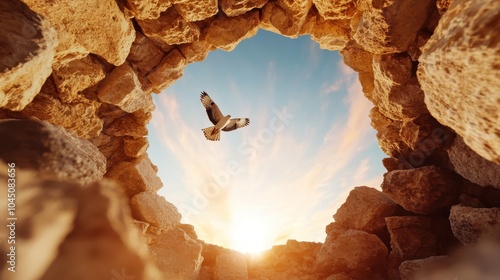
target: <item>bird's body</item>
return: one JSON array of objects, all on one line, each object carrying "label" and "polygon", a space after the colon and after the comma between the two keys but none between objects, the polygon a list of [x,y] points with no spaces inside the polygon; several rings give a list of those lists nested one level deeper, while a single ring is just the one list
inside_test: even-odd
[{"label": "bird's body", "polygon": [[215,125],[213,126],[202,129],[203,132],[207,140],[216,141],[220,141],[220,131],[231,131],[248,125],[251,121],[247,118],[231,118],[231,115],[224,116],[220,111],[217,105],[210,97],[206,92],[202,92],[200,96],[200,100],[205,108],[210,121]]}]

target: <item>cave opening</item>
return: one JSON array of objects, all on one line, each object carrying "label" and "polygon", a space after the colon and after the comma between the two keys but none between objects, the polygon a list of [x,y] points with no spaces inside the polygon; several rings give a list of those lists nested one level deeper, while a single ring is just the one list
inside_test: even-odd
[{"label": "cave opening", "polygon": [[[177,207],[182,216],[181,222],[193,225],[200,239],[209,243],[244,252],[255,252],[270,249],[273,245],[284,244],[288,239],[323,242],[326,236],[324,227],[332,221],[332,215],[354,187],[363,185],[379,188],[384,170],[380,160],[385,156],[381,151],[370,123],[369,112],[374,105],[363,96],[357,73],[345,65],[338,51],[323,50],[306,35],[293,39],[260,29],[255,36],[240,43],[231,53],[220,50],[210,52],[204,62],[187,64],[183,77],[154,98],[156,108],[148,128],[150,145],[148,153],[153,163],[158,166],[158,174],[165,186],[157,192]],[[199,98],[200,91],[206,91],[218,105],[224,115],[250,118],[250,125],[229,133],[222,133],[220,142],[206,141],[201,129],[211,125]]]}]

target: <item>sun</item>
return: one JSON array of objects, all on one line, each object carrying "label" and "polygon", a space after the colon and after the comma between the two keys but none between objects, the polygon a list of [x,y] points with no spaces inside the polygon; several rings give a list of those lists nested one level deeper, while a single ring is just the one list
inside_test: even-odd
[{"label": "sun", "polygon": [[272,247],[272,238],[269,231],[269,225],[262,219],[256,216],[245,214],[247,215],[242,215],[232,224],[231,237],[231,247],[234,249],[243,253],[249,253],[253,254],[261,252]]}]

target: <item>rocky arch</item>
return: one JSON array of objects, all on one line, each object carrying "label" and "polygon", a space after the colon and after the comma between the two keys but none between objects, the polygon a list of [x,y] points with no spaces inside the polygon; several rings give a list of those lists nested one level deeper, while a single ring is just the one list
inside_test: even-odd
[{"label": "rocky arch", "polygon": [[[3,162],[18,162],[18,169],[33,169],[74,183],[43,181],[26,173],[26,181],[20,181],[19,191],[46,186],[50,191],[39,193],[38,201],[73,201],[77,206],[56,208],[69,215],[63,217],[55,212],[35,212],[21,196],[20,203],[27,209],[20,212],[29,224],[31,216],[47,220],[52,214],[61,224],[54,228],[39,226],[40,231],[49,228],[56,233],[48,250],[53,254],[19,279],[71,278],[71,273],[92,272],[89,279],[98,275],[105,277],[126,272],[142,279],[205,279],[256,278],[260,276],[283,277],[372,279],[403,278],[422,262],[416,260],[447,253],[448,241],[456,238],[464,245],[475,244],[481,232],[499,222],[500,155],[498,54],[500,38],[493,28],[499,25],[499,4],[492,0],[359,1],[287,0],[208,0],[116,0],[64,1],[7,0],[0,3],[0,12],[5,20],[0,23],[0,118],[37,119],[46,122],[2,122]],[[366,96],[376,107],[369,113],[381,147],[389,156],[383,163],[387,169],[381,193],[369,188],[356,188],[335,215],[336,222],[327,226],[327,238],[323,245],[292,241],[283,246],[274,248],[264,263],[247,263],[236,253],[199,241],[191,226],[179,224],[180,216],[175,207],[154,193],[163,186],[156,174],[157,169],[145,153],[148,145],[146,125],[154,108],[150,94],[159,92],[179,79],[186,64],[201,61],[215,48],[231,51],[241,41],[254,35],[259,27],[291,38],[308,33],[324,49],[339,50],[346,64],[357,71]],[[90,255],[76,253],[96,242],[106,243],[98,257],[100,264],[92,263]],[[47,243],[34,232],[19,235],[35,244]],[[106,181],[89,184],[104,177],[118,181],[125,197]],[[89,269],[69,270],[67,264],[89,264]],[[99,229],[103,234],[93,241],[90,228]],[[29,141],[35,149],[18,147],[17,143]],[[109,214],[98,218],[91,215],[93,210]],[[142,236],[141,243],[131,237],[134,233]],[[30,129],[10,133],[21,125]],[[285,273],[277,273],[277,267],[286,267]],[[335,251],[345,252],[341,261]],[[140,246],[148,243],[149,254]],[[114,258],[116,252],[122,252],[123,258]],[[288,261],[301,264],[291,268]],[[366,205],[356,212],[359,203]],[[360,252],[355,257],[347,252]]]}]

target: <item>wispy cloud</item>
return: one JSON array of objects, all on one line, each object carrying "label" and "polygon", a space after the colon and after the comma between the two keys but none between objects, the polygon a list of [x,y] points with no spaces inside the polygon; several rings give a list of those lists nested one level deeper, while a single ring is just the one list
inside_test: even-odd
[{"label": "wispy cloud", "polygon": [[[378,178],[370,178],[368,174],[372,167],[369,160],[362,160],[348,173],[349,166],[357,164],[359,155],[370,145],[365,139],[372,133],[368,113],[373,105],[364,97],[354,72],[346,70],[343,64],[338,67],[343,76],[338,90],[348,90],[344,105],[349,108],[347,117],[332,122],[327,132],[321,135],[318,129],[306,124],[297,115],[296,107],[292,102],[283,108],[275,108],[263,99],[261,108],[254,115],[251,126],[240,131],[241,141],[231,142],[226,138],[217,143],[206,141],[202,135],[197,119],[206,118],[205,113],[200,110],[200,116],[185,117],[174,94],[164,94],[158,97],[157,108],[153,115],[152,124],[160,137],[163,145],[174,156],[177,163],[183,171],[182,186],[173,186],[177,188],[185,188],[184,195],[172,196],[171,187],[158,191],[177,206],[183,213],[184,222],[192,223],[201,239],[228,247],[235,247],[235,234],[250,226],[262,230],[267,240],[265,245],[269,247],[277,243],[284,243],[288,238],[320,241],[324,239],[324,228],[332,219],[332,215],[344,201],[352,187],[366,183],[377,183]],[[275,77],[273,62],[268,65],[268,84],[273,90]],[[311,131],[298,133],[293,129],[299,126]],[[283,113],[292,115],[288,121],[283,121]],[[324,138],[322,142],[313,142],[317,137]]]}]

